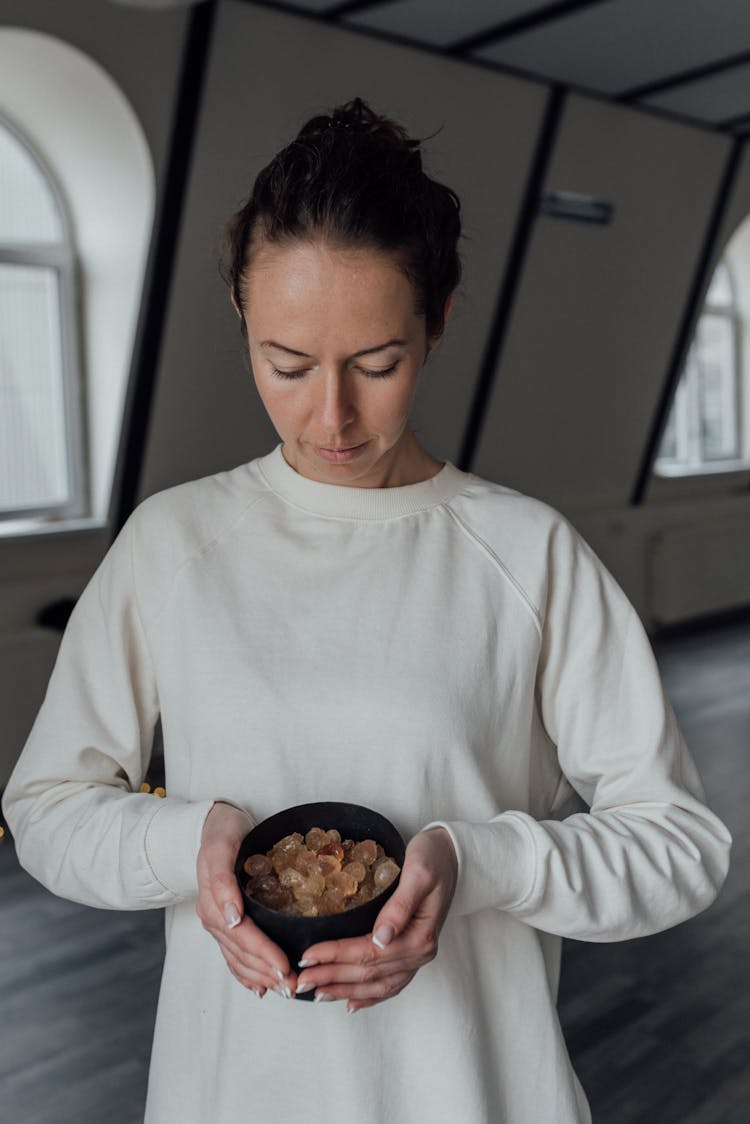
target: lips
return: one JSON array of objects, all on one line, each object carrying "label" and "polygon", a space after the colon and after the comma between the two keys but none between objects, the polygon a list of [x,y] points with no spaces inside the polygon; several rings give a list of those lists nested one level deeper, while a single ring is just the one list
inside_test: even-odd
[{"label": "lips", "polygon": [[322,459],[334,464],[341,463],[346,463],[355,458],[365,447],[368,442],[363,442],[362,444],[348,447],[341,447],[332,449],[327,447],[317,447],[316,451],[318,456]]}]

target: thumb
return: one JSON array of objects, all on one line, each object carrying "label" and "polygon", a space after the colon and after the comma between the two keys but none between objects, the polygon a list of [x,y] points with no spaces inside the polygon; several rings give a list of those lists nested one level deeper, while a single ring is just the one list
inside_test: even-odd
[{"label": "thumb", "polygon": [[228,928],[233,928],[240,924],[244,911],[244,905],[241,893],[236,879],[233,874],[221,872],[214,875],[211,881],[211,891],[215,902],[223,916]]},{"label": "thumb", "polygon": [[399,882],[395,891],[378,915],[374,925],[371,939],[376,946],[382,950],[398,935],[405,930],[428,892],[429,888],[421,878],[411,875],[406,863]]}]

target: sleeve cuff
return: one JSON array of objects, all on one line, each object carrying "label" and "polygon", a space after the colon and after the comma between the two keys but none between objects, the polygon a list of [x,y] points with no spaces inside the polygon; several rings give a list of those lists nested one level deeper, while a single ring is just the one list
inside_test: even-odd
[{"label": "sleeve cuff", "polygon": [[451,913],[460,916],[488,908],[511,910],[519,909],[530,895],[534,883],[535,865],[535,846],[532,832],[523,824],[523,814],[505,813],[493,820],[481,823],[432,821],[423,830],[440,826],[449,834],[457,854],[458,870],[456,890],[451,906]]},{"label": "sleeve cuff", "polygon": [[184,802],[168,797],[159,800],[160,806],[150,822],[144,839],[147,859],[156,879],[179,900],[196,897],[198,892],[197,869],[197,859],[204,822],[215,801]]}]

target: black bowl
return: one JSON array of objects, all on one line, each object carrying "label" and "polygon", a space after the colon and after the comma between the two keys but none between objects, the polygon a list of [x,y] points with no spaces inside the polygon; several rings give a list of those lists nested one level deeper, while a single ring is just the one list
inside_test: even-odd
[{"label": "black bowl", "polygon": [[[243,868],[244,861],[252,854],[265,854],[283,837],[294,832],[304,834],[314,826],[337,829],[343,839],[350,838],[357,841],[369,838],[381,844],[386,854],[402,868],[406,845],[397,830],[385,817],[367,807],[341,802],[317,802],[292,807],[279,812],[261,822],[246,835],[240,847],[235,866],[235,872],[242,894],[246,912],[258,927],[270,937],[288,956],[292,970],[296,972],[298,963],[306,949],[317,942],[362,936],[371,932],[378,914],[398,884],[400,875],[383,891],[368,902],[336,914],[318,917],[300,917],[272,910],[260,904],[245,891],[246,875]],[[303,1000],[312,1000],[314,995],[313,991],[295,997]]]}]

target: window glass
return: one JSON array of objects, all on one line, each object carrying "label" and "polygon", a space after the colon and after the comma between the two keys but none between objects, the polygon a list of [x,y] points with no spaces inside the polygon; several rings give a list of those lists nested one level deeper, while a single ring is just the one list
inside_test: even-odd
[{"label": "window glass", "polygon": [[0,125],[0,243],[13,244],[60,243],[65,238],[60,214],[49,185],[41,174],[37,164],[23,144],[6,128]]},{"label": "window glass", "polygon": [[58,275],[55,269],[0,263],[0,509],[47,507],[51,504],[64,502],[70,497],[66,445]]},{"label": "window glass", "polygon": [[706,305],[731,307],[734,300],[730,272],[725,262],[720,262],[714,272],[705,300]]},{"label": "window glass", "polygon": [[[57,511],[75,500],[70,470],[69,400],[74,374],[66,357],[63,335],[63,287],[71,285],[72,249],[68,241],[64,219],[53,187],[39,161],[10,125],[0,121],[0,516],[12,517],[16,514]],[[71,293],[67,291],[66,307],[71,308]],[[67,331],[74,331],[68,312]]]},{"label": "window glass", "polygon": [[697,366],[699,412],[701,429],[700,435],[703,459],[731,459],[738,456],[734,347],[734,326],[730,318],[706,313],[701,319],[696,345],[695,361]]},{"label": "window glass", "polygon": [[737,303],[734,281],[726,260],[718,264],[711,281],[665,428],[654,470],[666,475],[715,471],[723,464],[736,465],[743,460],[743,438],[741,430],[741,411],[740,332],[742,321]]}]

